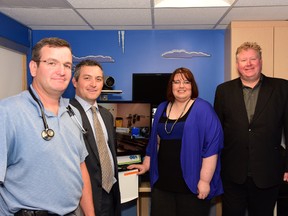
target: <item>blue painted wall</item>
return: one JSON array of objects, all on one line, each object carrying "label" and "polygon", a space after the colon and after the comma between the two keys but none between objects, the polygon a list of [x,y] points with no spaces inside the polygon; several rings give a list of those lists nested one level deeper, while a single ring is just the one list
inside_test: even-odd
[{"label": "blue painted wall", "polygon": [[0,12],[0,27],[1,25],[0,32],[0,37],[2,37],[13,42],[26,47],[30,47],[30,40],[31,30],[25,26],[14,20],[8,17]]},{"label": "blue painted wall", "polygon": [[[213,103],[215,89],[218,84],[224,81],[224,30],[145,30],[125,31],[125,36],[124,45],[125,49],[123,54],[122,44],[119,44],[118,31],[33,31],[25,26],[10,18],[0,13],[0,37],[25,47],[31,48],[36,42],[45,37],[49,37],[54,36],[63,38],[71,43],[73,50],[73,54],[77,57],[84,57],[90,55],[99,55],[110,56],[116,61],[113,63],[103,63],[104,73],[115,78],[116,83],[114,89],[118,89],[124,92],[120,95],[109,95],[110,100],[132,100],[132,73],[170,73],[179,67],[187,67],[191,69],[194,74],[199,87],[201,97]],[[164,53],[174,49],[184,49],[187,51],[203,52],[208,53],[211,57],[199,57],[176,59],[168,59],[161,56]],[[63,96],[74,97],[74,90],[71,84]],[[33,80],[28,72],[27,78],[28,84]],[[28,54],[28,62],[29,60],[30,51]]]},{"label": "blue painted wall", "polygon": [[[60,37],[69,41],[72,47],[74,56],[79,57],[83,57],[91,55],[99,55],[110,56],[116,61],[113,63],[102,63],[105,75],[111,76],[115,78],[115,89],[124,91],[121,95],[109,95],[110,100],[132,100],[132,73],[170,73],[179,67],[189,67],[193,72],[199,88],[201,97],[213,104],[215,87],[224,80],[224,30],[168,30],[145,30],[125,31],[124,54],[118,39],[118,31],[32,31],[33,44],[45,37]],[[187,51],[203,52],[208,53],[211,57],[197,57],[177,59],[171,59],[163,58],[161,54],[175,49],[184,49]],[[71,84],[65,94],[66,97],[74,97],[74,90]],[[146,87],[149,88],[148,82]]]}]

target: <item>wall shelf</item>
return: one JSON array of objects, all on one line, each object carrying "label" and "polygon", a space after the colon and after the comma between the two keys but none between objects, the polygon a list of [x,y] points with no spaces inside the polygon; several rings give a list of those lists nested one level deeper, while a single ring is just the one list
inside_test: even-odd
[{"label": "wall shelf", "polygon": [[104,94],[121,94],[122,92],[122,90],[102,90],[101,93]]}]

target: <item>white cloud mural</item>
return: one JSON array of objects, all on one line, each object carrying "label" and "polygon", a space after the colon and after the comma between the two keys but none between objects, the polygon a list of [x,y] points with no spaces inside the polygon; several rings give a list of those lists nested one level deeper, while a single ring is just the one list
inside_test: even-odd
[{"label": "white cloud mural", "polygon": [[73,62],[77,62],[76,63],[87,59],[94,60],[100,63],[114,63],[115,61],[111,56],[95,55],[97,56],[92,55],[81,57],[77,57],[73,55]]},{"label": "white cloud mural", "polygon": [[164,58],[171,58],[175,59],[180,58],[184,58],[201,57],[210,57],[211,55],[207,53],[201,52],[196,52],[194,51],[190,52],[183,49],[178,50],[176,49],[169,51],[162,54],[161,56]]}]

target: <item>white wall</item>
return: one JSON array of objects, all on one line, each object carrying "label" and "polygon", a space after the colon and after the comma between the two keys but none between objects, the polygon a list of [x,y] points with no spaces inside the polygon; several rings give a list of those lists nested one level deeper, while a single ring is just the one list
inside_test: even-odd
[{"label": "white wall", "polygon": [[25,61],[24,64],[25,59],[25,55],[21,54],[17,52],[0,46],[0,67],[1,65],[0,72],[0,99],[13,95],[17,94],[23,90],[22,86],[26,84],[26,72]]}]

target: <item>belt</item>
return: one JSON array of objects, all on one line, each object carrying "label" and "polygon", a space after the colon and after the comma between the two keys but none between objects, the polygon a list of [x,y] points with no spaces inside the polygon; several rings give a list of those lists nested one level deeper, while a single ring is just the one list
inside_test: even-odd
[{"label": "belt", "polygon": [[[59,216],[61,215],[50,213],[48,211],[40,210],[29,210],[23,209],[19,211],[14,214],[14,216]],[[66,216],[73,215],[73,212],[76,212],[74,211],[70,213],[69,213],[63,216]]]}]

